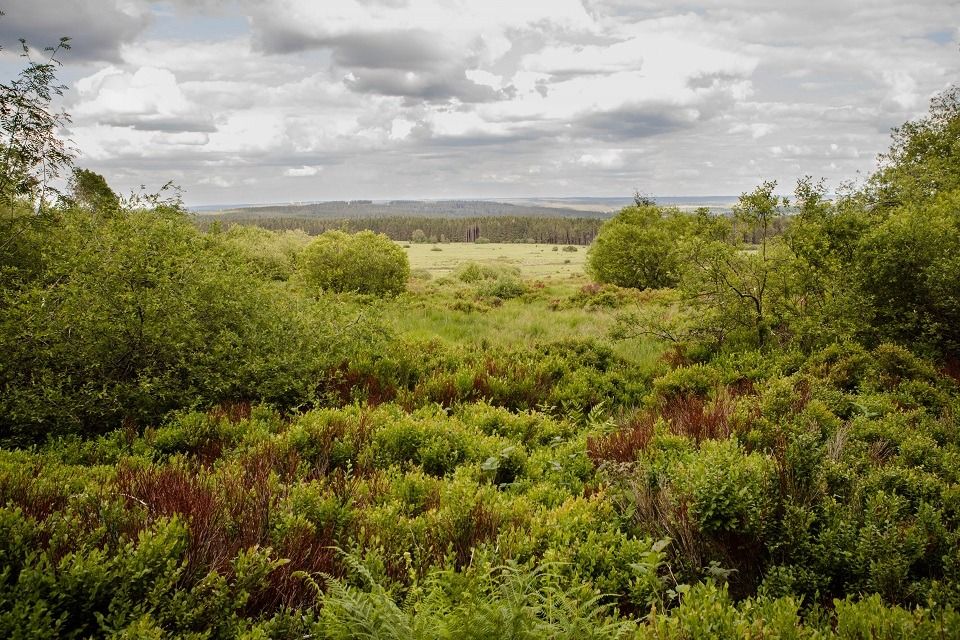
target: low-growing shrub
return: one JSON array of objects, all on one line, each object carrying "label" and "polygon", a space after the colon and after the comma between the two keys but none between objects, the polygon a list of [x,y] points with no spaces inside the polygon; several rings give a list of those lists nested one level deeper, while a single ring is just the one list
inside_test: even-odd
[{"label": "low-growing shrub", "polygon": [[477,288],[478,295],[485,298],[497,298],[501,300],[506,300],[516,298],[521,296],[527,292],[527,287],[523,282],[516,278],[501,276],[493,280],[486,280],[481,282]]},{"label": "low-growing shrub", "polygon": [[302,251],[300,258],[306,281],[318,290],[379,295],[397,294],[405,290],[410,274],[409,261],[405,251],[384,235],[364,230],[352,235],[339,231],[328,231],[319,236]]}]

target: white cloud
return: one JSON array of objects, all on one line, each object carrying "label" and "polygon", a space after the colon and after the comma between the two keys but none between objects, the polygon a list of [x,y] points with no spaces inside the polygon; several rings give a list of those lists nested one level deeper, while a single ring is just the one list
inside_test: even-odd
[{"label": "white cloud", "polygon": [[309,177],[318,175],[323,171],[323,167],[319,166],[310,166],[305,165],[295,168],[288,168],[284,170],[283,175],[289,177]]},{"label": "white cloud", "polygon": [[768,135],[774,131],[776,127],[769,123],[736,123],[729,128],[728,133],[734,134],[741,133],[748,133],[752,139],[758,139]]},{"label": "white cloud", "polygon": [[[101,171],[121,189],[178,179],[190,202],[219,201],[229,186],[232,200],[280,201],[323,198],[438,197],[632,193],[635,187],[654,194],[738,193],[769,177],[788,185],[798,176],[819,171],[835,181],[872,168],[876,154],[887,145],[889,129],[924,112],[928,98],[958,77],[957,42],[960,4],[931,1],[870,0],[852,5],[825,0],[771,6],[753,0],[694,0],[680,9],[650,0],[560,0],[545,2],[446,0],[240,0],[235,2],[171,0],[163,11],[132,0],[122,29],[103,29],[97,51],[110,52],[111,62],[82,67],[65,103],[75,118],[69,134],[83,153],[79,163]],[[197,10],[205,11],[204,30],[190,33]],[[217,18],[234,25],[218,32]],[[324,180],[297,180],[322,172]],[[37,30],[51,23],[38,15]]]},{"label": "white cloud", "polygon": [[609,169],[624,167],[624,154],[622,149],[609,149],[596,152],[581,154],[577,161],[581,165],[589,167],[597,167]]}]

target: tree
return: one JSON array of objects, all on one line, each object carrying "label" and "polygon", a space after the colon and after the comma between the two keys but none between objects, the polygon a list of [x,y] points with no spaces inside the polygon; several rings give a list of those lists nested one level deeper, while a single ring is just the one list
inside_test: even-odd
[{"label": "tree", "polygon": [[377,295],[392,295],[404,291],[410,275],[409,261],[405,251],[386,236],[369,231],[362,231],[353,235],[340,231],[326,231],[305,248],[301,256],[301,262],[305,280],[318,291],[352,292]]},{"label": "tree", "polygon": [[960,355],[960,223],[960,190],[941,194],[934,203],[901,205],[882,222],[870,229],[857,243],[851,265],[856,295],[863,300],[864,312],[861,318],[861,334],[871,341],[890,340],[934,353]]},{"label": "tree", "polygon": [[646,193],[638,189],[634,191],[633,199],[635,207],[645,207],[656,206],[656,202],[654,198]]},{"label": "tree", "polygon": [[786,326],[786,318],[794,312],[801,296],[795,290],[791,257],[781,242],[776,241],[772,232],[772,222],[780,215],[788,200],[774,194],[776,182],[766,181],[752,192],[742,194],[734,210],[734,220],[736,225],[758,239],[757,246],[746,246],[739,241],[741,233],[735,233],[732,239],[723,238],[717,227],[701,219],[697,231],[686,245],[681,288],[699,323],[711,326],[722,340],[732,336],[761,347],[768,343],[773,332]]},{"label": "tree", "polygon": [[120,198],[111,188],[103,176],[93,171],[81,168],[74,168],[70,184],[70,193],[65,199],[69,204],[95,212],[111,212],[120,209]]},{"label": "tree", "polygon": [[867,194],[872,206],[882,211],[908,204],[918,204],[933,201],[939,194],[960,188],[960,86],[954,86],[932,98],[928,115],[893,129],[891,149],[880,156],[881,167],[870,179]]},{"label": "tree", "polygon": [[655,206],[646,205],[625,208],[612,219],[604,224],[589,251],[587,265],[590,275],[599,282],[640,289],[669,287],[677,282],[679,271],[679,241],[689,223],[685,217],[675,212],[667,213]]},{"label": "tree", "polygon": [[881,158],[881,167],[871,178],[865,191],[864,229],[857,239],[847,263],[855,281],[857,295],[864,301],[865,336],[873,340],[892,340],[941,355],[960,356],[960,227],[960,86],[953,86],[932,99],[928,115],[893,130],[891,147]]},{"label": "tree", "polygon": [[[21,40],[22,56],[27,58],[28,64],[12,82],[0,84],[0,284],[5,289],[34,276],[40,268],[41,254],[37,239],[47,221],[45,216],[32,215],[44,212],[46,203],[57,193],[50,182],[73,161],[71,152],[55,133],[70,120],[65,112],[52,110],[52,97],[61,95],[65,87],[56,83],[55,72],[60,63],[56,55],[69,48],[68,38],[61,38],[58,46],[45,49],[48,56],[44,63],[31,60],[26,42]],[[0,308],[5,303],[0,297]]]},{"label": "tree", "polygon": [[57,130],[71,121],[65,111],[55,111],[51,104],[54,97],[62,95],[65,87],[56,83],[56,70],[61,64],[57,56],[63,51],[69,49],[69,38],[63,37],[56,46],[45,48],[46,60],[39,62],[31,59],[28,44],[21,39],[22,56],[28,60],[27,65],[11,83],[0,83],[0,190],[0,199],[8,203],[15,199],[27,198],[42,212],[46,204],[57,192],[50,182],[72,163],[72,152],[57,135]]}]

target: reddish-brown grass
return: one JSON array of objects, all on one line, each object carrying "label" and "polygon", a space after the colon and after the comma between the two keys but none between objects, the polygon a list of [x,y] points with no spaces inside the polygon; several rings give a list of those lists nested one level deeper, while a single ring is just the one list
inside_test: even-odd
[{"label": "reddish-brown grass", "polygon": [[736,429],[734,417],[737,405],[736,397],[754,393],[753,385],[745,383],[732,388],[723,387],[718,390],[714,399],[710,400],[695,394],[672,396],[662,401],[658,407],[634,413],[613,433],[587,438],[587,454],[596,465],[606,462],[628,463],[636,460],[639,452],[647,448],[654,433],[655,424],[660,417],[664,420],[670,433],[693,439],[698,445],[706,440],[728,438]]},{"label": "reddish-brown grass", "polygon": [[428,545],[436,564],[441,563],[448,549],[453,549],[455,568],[460,569],[470,564],[474,548],[481,543],[492,539],[497,535],[501,522],[498,514],[481,502],[477,502],[464,516],[445,521],[443,525],[431,533]]},{"label": "reddish-brown grass", "polygon": [[732,397],[725,390],[721,390],[713,401],[709,402],[697,395],[674,396],[664,402],[659,412],[667,422],[672,433],[692,438],[698,443],[710,439],[725,439],[732,434],[732,417],[736,404]]},{"label": "reddish-brown grass", "polygon": [[635,461],[639,452],[647,447],[654,432],[655,417],[650,412],[635,413],[624,426],[612,433],[600,436],[587,438],[587,454],[596,465],[606,462],[626,463]]}]

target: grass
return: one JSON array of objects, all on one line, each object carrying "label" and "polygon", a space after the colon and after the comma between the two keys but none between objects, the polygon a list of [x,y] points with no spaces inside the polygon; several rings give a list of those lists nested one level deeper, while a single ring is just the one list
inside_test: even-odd
[{"label": "grass", "polygon": [[563,251],[563,245],[494,243],[482,244],[465,243],[427,244],[403,244],[410,261],[411,268],[429,271],[434,278],[449,275],[459,264],[470,261],[520,268],[522,278],[555,280],[582,277],[585,271],[587,247],[578,247],[576,252]]},{"label": "grass", "polygon": [[[551,249],[553,245],[502,244],[412,244],[407,249],[412,269],[430,272],[430,279],[411,280],[408,295],[397,299],[386,315],[395,330],[414,339],[436,339],[455,344],[480,344],[509,346],[570,338],[590,338],[610,343],[617,354],[634,363],[652,366],[662,352],[664,345],[648,339],[635,339],[612,342],[608,336],[620,309],[608,307],[582,307],[567,304],[590,280],[583,275],[587,250],[580,246],[576,252]],[[468,262],[510,267],[519,271],[519,277],[527,286],[527,293],[520,297],[506,300],[484,298],[474,285],[461,282],[453,275],[457,267]]]}]

